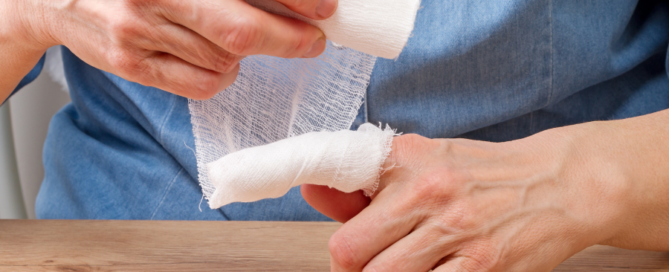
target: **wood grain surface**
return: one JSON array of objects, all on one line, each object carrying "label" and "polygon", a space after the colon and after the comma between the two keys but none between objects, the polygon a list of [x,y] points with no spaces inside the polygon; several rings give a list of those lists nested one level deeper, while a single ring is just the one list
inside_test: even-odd
[{"label": "wood grain surface", "polygon": [[[303,271],[329,271],[328,239],[341,224],[335,223],[277,222],[204,222],[182,221],[74,221],[52,220],[0,220],[0,271]],[[596,245],[576,255],[558,267],[556,271],[669,271],[669,253],[624,250]]]}]

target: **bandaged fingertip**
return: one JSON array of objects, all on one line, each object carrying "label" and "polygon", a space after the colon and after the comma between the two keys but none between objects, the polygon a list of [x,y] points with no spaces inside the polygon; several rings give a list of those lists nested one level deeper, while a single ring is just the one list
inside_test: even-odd
[{"label": "bandaged fingertip", "polygon": [[373,194],[377,187],[383,164],[391,150],[392,140],[395,132],[388,127],[382,129],[371,124],[364,124],[356,131],[344,130],[333,132],[313,132],[275,142],[270,144],[246,149],[232,153],[207,165],[209,177],[215,188],[209,202],[211,208],[217,208],[235,202],[252,202],[267,198],[275,198],[283,196],[293,187],[304,184],[326,185],[346,193],[363,190],[367,196]]}]

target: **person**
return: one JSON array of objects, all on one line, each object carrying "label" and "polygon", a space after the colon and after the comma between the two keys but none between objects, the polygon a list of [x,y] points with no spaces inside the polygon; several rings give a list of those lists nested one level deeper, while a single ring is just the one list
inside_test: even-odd
[{"label": "person", "polygon": [[[315,57],[325,49],[323,33],[307,24],[258,11],[239,0],[199,1],[49,1],[20,0],[0,4],[0,49],[5,68],[0,76],[0,93],[3,100],[39,73],[45,49],[58,43],[66,46],[62,53],[72,100],[52,120],[44,150],[45,178],[35,206],[38,218],[234,220],[325,220],[329,217],[345,223],[329,240],[333,271],[547,271],[593,243],[632,249],[669,250],[669,142],[669,76],[668,72],[669,6],[665,1],[639,0],[591,1],[515,0],[505,1],[422,1],[413,36],[398,60],[378,60],[354,128],[363,122],[386,122],[405,134],[396,138],[377,192],[368,199],[359,192],[347,194],[314,185],[291,190],[285,197],[250,203],[235,203],[216,210],[197,210],[201,197],[186,97],[205,100],[234,81],[239,60],[247,55],[265,54],[283,57]],[[276,0],[312,19],[326,18],[335,11],[336,1]]]}]

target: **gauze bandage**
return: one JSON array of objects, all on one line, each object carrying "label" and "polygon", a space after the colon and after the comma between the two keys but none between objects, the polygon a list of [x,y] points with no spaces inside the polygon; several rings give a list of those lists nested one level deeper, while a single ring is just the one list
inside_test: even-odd
[{"label": "gauze bandage", "polygon": [[[362,103],[377,56],[392,58],[398,57],[411,34],[420,0],[340,0],[337,10],[331,18],[323,21],[312,21],[298,15],[272,0],[248,0],[252,5],[276,13],[304,20],[321,28],[330,41],[326,50],[320,57],[313,59],[287,59],[265,56],[249,56],[240,63],[240,72],[234,84],[212,98],[204,101],[188,100],[195,140],[199,179],[204,194],[212,208],[238,201],[245,202],[284,195],[291,187],[305,182],[329,185],[341,190],[352,191],[363,189],[370,193],[375,186],[385,152],[370,152],[385,148],[390,132],[378,133],[369,128],[354,132],[344,131],[350,127]],[[341,177],[346,177],[348,183],[341,183]],[[315,133],[293,138],[311,132]],[[276,144],[267,145],[288,138]]]},{"label": "gauze bandage", "polygon": [[275,0],[246,0],[249,4],[272,13],[299,19],[315,26],[322,30],[326,35],[327,39],[352,49],[371,55],[389,59],[397,58],[406,44],[414,26],[415,17],[420,4],[420,0],[340,0],[336,11],[330,18],[323,20],[311,20],[290,10]]},{"label": "gauze bandage", "polygon": [[216,189],[210,199],[209,203],[211,207],[219,207],[234,202],[250,202],[268,198],[282,197],[292,187],[307,183],[328,186],[347,193],[362,190],[369,195],[375,191],[381,171],[381,166],[390,152],[394,131],[389,128],[384,130],[371,124],[363,124],[357,131],[343,130],[335,132],[313,132],[275,142],[271,144],[249,148],[230,154],[214,162],[208,164],[209,178]]}]

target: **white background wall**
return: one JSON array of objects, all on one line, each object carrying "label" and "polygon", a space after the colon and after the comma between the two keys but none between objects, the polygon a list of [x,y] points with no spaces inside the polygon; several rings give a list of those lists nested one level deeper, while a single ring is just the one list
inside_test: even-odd
[{"label": "white background wall", "polygon": [[18,173],[18,169],[16,165],[13,136],[12,134],[9,104],[5,103],[0,109],[0,219],[17,219],[26,218],[26,214],[19,181]]},{"label": "white background wall", "polygon": [[[9,100],[12,132],[15,152],[16,162],[25,209],[29,218],[35,218],[34,207],[35,199],[44,176],[42,160],[42,150],[50,120],[57,111],[70,101],[69,95],[43,71],[35,81],[21,90]],[[0,177],[0,183],[7,185],[11,180]],[[11,165],[11,162],[3,161],[0,156],[0,165]],[[0,128],[4,132],[5,128]]]}]

